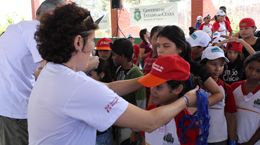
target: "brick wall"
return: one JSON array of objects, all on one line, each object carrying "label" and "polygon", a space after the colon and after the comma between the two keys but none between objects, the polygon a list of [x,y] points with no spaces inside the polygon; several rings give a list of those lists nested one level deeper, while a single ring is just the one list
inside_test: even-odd
[{"label": "brick wall", "polygon": [[191,24],[194,28],[195,26],[196,21],[197,23],[197,16],[199,16],[199,15],[203,17],[205,14],[209,13],[212,17],[216,14],[216,10],[212,2],[212,0],[191,0]]}]

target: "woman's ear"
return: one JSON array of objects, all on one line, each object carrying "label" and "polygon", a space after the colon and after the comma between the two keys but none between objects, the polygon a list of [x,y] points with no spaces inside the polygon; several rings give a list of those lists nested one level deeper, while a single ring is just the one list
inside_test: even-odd
[{"label": "woman's ear", "polygon": [[81,51],[81,50],[83,46],[83,42],[84,44],[83,40],[84,41],[82,37],[79,35],[77,35],[74,39],[74,43],[75,51]]},{"label": "woman's ear", "polygon": [[178,95],[182,92],[183,88],[183,85],[181,83],[174,91],[175,94]]}]

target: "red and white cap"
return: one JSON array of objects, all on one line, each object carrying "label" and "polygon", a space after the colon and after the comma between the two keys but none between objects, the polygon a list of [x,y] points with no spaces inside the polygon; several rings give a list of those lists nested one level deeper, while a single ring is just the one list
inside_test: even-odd
[{"label": "red and white cap", "polygon": [[137,81],[143,85],[147,87],[154,87],[159,85],[169,80],[184,81],[188,79],[190,75],[190,67],[189,63],[179,56],[177,55],[168,55],[160,57],[153,63],[152,68],[152,70],[146,75]]},{"label": "red and white cap", "polygon": [[97,49],[95,50],[111,50],[110,47],[110,43],[114,43],[113,42],[111,39],[107,38],[101,38],[97,43]]}]

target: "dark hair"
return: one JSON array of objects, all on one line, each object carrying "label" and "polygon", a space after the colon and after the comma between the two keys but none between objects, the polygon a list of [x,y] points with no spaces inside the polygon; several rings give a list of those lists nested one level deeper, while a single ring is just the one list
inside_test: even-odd
[{"label": "dark hair", "polygon": [[214,17],[216,22],[219,23],[218,19],[217,21],[217,16],[215,15]]},{"label": "dark hair", "polygon": [[115,40],[113,44],[110,44],[110,47],[112,51],[119,55],[124,55],[127,59],[128,63],[129,62],[133,59],[132,58],[134,52],[133,50],[133,46],[131,42],[132,41],[127,40],[129,39],[124,38],[120,38],[120,39]]},{"label": "dark hair", "polygon": [[260,32],[259,34],[260,30],[257,31],[255,31],[254,36],[259,37],[260,37]]},{"label": "dark hair", "polygon": [[111,71],[110,73],[109,67],[107,61],[102,58],[99,58],[99,64],[97,69],[91,70],[97,72],[97,73],[99,76],[102,71],[105,75],[100,81],[103,82],[107,83],[112,82]]},{"label": "dark hair", "polygon": [[157,35],[157,37],[161,37],[160,36],[168,38],[170,41],[174,42],[177,48],[182,50],[182,51],[179,55],[184,59],[187,61],[190,61],[191,59],[191,48],[190,44],[186,41],[184,31],[183,33],[182,29],[175,25],[171,25],[173,26],[165,26]]},{"label": "dark hair", "polygon": [[44,59],[49,62],[60,63],[64,63],[68,61],[76,51],[74,45],[74,39],[77,35],[81,35],[85,42],[90,34],[99,27],[93,21],[88,10],[78,6],[74,3],[61,6],[57,7],[53,12],[53,14],[45,13],[42,18],[41,24],[39,25],[35,34],[35,38],[37,42],[37,46],[42,57]]},{"label": "dark hair", "polygon": [[139,35],[143,42],[144,41],[147,45],[148,43],[144,38],[144,34],[146,34],[147,30],[148,29],[142,29],[139,33]]},{"label": "dark hair", "polygon": [[161,26],[154,26],[151,30],[150,34],[150,38],[152,38],[155,32],[159,32],[164,28]]},{"label": "dark hair", "polygon": [[191,79],[192,83],[192,84],[194,88],[191,87],[190,80],[188,79],[185,81],[181,81],[169,80],[166,82],[171,90],[171,91],[175,89],[180,85],[183,85],[183,89],[179,95],[178,96],[179,98],[184,95],[184,94],[192,89],[193,89],[198,85],[199,85],[201,89],[202,85],[202,82],[200,78],[200,77],[195,76],[192,74],[190,74]]},{"label": "dark hair", "polygon": [[190,35],[196,31],[197,29],[191,26],[190,28],[189,26],[189,35]]},{"label": "dark hair", "polygon": [[248,64],[253,61],[256,61],[260,63],[260,51],[257,51],[251,55],[246,59],[244,63],[244,67],[247,67]]},{"label": "dark hair", "polygon": [[[206,68],[205,66],[206,64],[209,60],[210,59],[205,58],[201,60],[200,61],[199,63],[201,64]],[[224,62],[224,68],[222,74],[227,68],[227,64],[225,60]],[[223,59],[224,59],[224,58],[223,57]]]},{"label": "dark hair", "polygon": [[220,6],[219,9],[223,9],[223,10],[226,14],[226,7],[224,6]]},{"label": "dark hair", "polygon": [[[112,77],[112,79],[115,77],[116,69],[117,68],[114,63],[112,58],[113,54],[113,53],[111,50],[111,54],[107,61],[109,67],[110,73]],[[100,50],[96,50],[96,56],[99,56],[98,51]]]},{"label": "dark hair", "polygon": [[[244,56],[241,52],[238,52],[238,56],[234,63],[238,65],[242,65],[244,61],[245,57]],[[233,47],[232,44],[229,44],[229,45],[226,51],[225,50],[225,55],[228,59],[228,54],[227,56],[229,49],[231,49]]]}]

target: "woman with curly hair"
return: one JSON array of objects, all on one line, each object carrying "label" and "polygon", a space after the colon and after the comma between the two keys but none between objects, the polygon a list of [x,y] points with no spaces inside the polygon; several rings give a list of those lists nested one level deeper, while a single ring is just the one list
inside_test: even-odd
[{"label": "woman with curly hair", "polygon": [[55,9],[52,14],[45,14],[42,21],[35,34],[36,41],[38,42],[38,48],[41,55],[47,62],[36,82],[31,94],[28,107],[28,122],[29,140],[30,144],[55,144],[59,145],[68,144],[74,144],[78,145],[83,144],[95,145],[96,131],[104,131],[114,124],[120,126],[150,132],[167,123],[183,109],[186,105],[193,106],[196,104],[195,92],[197,88],[185,94],[186,97],[182,97],[171,104],[148,111],[143,110],[135,106],[130,104],[118,95],[124,95],[144,87],[138,81],[139,78],[124,81],[120,81],[104,84],[89,77],[83,72],[88,65],[89,57],[95,46],[94,39],[97,26],[93,21],[88,10],[80,7],[73,3]]}]

